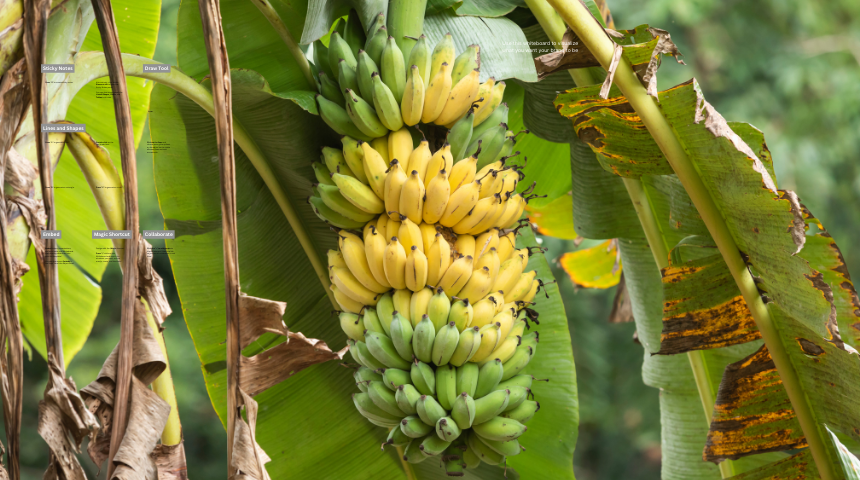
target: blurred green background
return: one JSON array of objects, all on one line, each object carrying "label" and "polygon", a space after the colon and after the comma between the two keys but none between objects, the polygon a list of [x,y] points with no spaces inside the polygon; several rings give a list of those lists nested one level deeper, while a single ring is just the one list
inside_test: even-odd
[{"label": "blurred green background", "polygon": [[[684,55],[685,67],[666,60],[658,76],[661,90],[696,76],[708,100],[729,120],[745,120],[763,129],[774,158],[780,187],[798,191],[801,199],[824,223],[841,248],[851,272],[860,272],[860,145],[860,1],[803,2],[796,0],[765,0],[754,2],[703,0],[609,0],[617,28],[629,28],[645,23],[669,30]],[[578,479],[659,479],[660,467],[660,423],[657,391],[642,384],[640,372],[642,357],[641,346],[633,341],[634,324],[611,325],[606,323],[615,289],[604,291],[576,290],[558,266],[554,271],[564,293],[577,367],[581,423],[574,463]],[[175,313],[165,322],[165,335],[177,392],[190,478],[223,478],[226,467],[226,435],[208,399],[194,346],[186,329],[166,256],[155,257],[155,267],[163,277]],[[110,263],[103,281],[104,301],[87,344],[70,365],[69,374],[80,388],[93,380],[118,339],[121,277],[117,264]],[[24,365],[26,375],[22,447],[24,478],[42,478],[49,450],[36,432],[38,402],[42,397],[46,379],[45,362],[36,355]],[[143,147],[137,152],[142,227],[156,229],[163,226],[152,178],[152,157]],[[176,17],[180,0],[163,0],[163,20],[154,59],[176,65]],[[544,239],[551,260],[574,248],[571,242]],[[97,472],[85,455],[80,459],[91,479]],[[34,273],[23,280],[37,281]]]}]

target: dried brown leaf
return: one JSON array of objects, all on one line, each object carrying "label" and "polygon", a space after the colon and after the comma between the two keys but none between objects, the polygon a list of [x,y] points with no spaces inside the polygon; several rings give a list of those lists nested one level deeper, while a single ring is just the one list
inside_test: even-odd
[{"label": "dried brown leaf", "polygon": [[616,292],[613,302],[613,307],[608,320],[609,323],[626,323],[634,320],[632,308],[632,304],[627,291],[625,278],[623,272],[622,273],[617,287]]},{"label": "dried brown leaf", "polygon": [[233,455],[231,459],[230,471],[235,473],[230,480],[271,480],[264,465],[271,460],[268,456],[256,442],[255,439],[258,405],[251,397],[240,388],[239,392],[245,408],[248,420],[247,424],[240,415],[236,419],[233,448]]},{"label": "dried brown leaf", "polygon": [[158,480],[187,480],[188,478],[184,447],[184,439],[179,444],[173,445],[168,445],[160,444],[156,446],[151,455],[158,472]]},{"label": "dried brown leaf", "polygon": [[125,433],[114,457],[112,462],[117,466],[110,480],[146,480],[156,478],[157,472],[156,464],[150,455],[155,448],[166,423],[170,410],[169,404],[146,386],[143,382],[136,377],[132,377],[132,393],[129,408],[129,419]]},{"label": "dried brown leaf", "polygon": [[164,290],[163,281],[159,274],[155,271],[152,265],[151,251],[152,247],[142,236],[139,237],[138,260],[138,292],[146,301],[153,316],[160,329],[164,321],[172,312]]},{"label": "dried brown leaf", "polygon": [[542,55],[534,59],[535,66],[538,74],[538,79],[541,80],[553,73],[564,70],[600,66],[600,64],[590,51],[584,47],[584,43],[580,41],[573,30],[568,27],[563,36],[562,43],[562,49],[557,51]]},{"label": "dried brown leaf", "polygon": [[242,321],[240,328],[240,349],[244,349],[265,333],[272,333],[287,336],[288,330],[282,319],[287,306],[285,302],[274,301],[240,294],[239,303],[239,310]]}]

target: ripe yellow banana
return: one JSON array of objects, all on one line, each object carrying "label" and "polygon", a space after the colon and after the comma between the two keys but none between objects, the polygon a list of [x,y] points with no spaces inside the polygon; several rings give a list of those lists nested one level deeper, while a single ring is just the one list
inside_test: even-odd
[{"label": "ripe yellow banana", "polygon": [[522,274],[523,270],[523,265],[521,260],[518,256],[507,260],[501,264],[493,286],[492,291],[496,292],[500,291],[506,296],[510,293]]},{"label": "ripe yellow banana", "polygon": [[486,325],[490,324],[496,313],[497,306],[494,299],[489,296],[473,304],[473,318],[470,326],[484,327]]},{"label": "ripe yellow banana", "polygon": [[358,281],[366,288],[376,293],[384,293],[392,287],[386,282],[383,284],[377,281],[372,272],[369,266],[366,253],[366,248],[363,241],[357,236],[351,233],[343,230],[339,232],[339,245],[346,265]]},{"label": "ripe yellow banana", "polygon": [[426,189],[426,199],[423,206],[422,213],[423,221],[433,225],[438,222],[444,213],[448,204],[451,190],[446,170],[443,170],[432,179]]},{"label": "ripe yellow banana", "polygon": [[526,203],[522,196],[518,193],[513,195],[505,202],[507,205],[504,213],[497,222],[497,225],[503,228],[511,228],[522,216]]},{"label": "ripe yellow banana", "polygon": [[412,170],[417,171],[426,188],[427,184],[424,180],[426,177],[428,165],[432,156],[432,154],[429,148],[429,143],[427,140],[423,140],[419,143],[418,147],[413,150],[409,158],[409,168]]},{"label": "ripe yellow banana", "polygon": [[493,321],[500,325],[500,338],[505,339],[513,327],[516,317],[516,308],[511,302],[511,307],[506,306],[503,310],[494,316]]},{"label": "ripe yellow banana", "polygon": [[523,270],[524,271],[528,268],[528,264],[530,256],[530,252],[528,248],[523,248],[518,250],[517,251],[518,257],[521,261]]},{"label": "ripe yellow banana", "polygon": [[380,233],[374,226],[369,234],[366,238],[364,243],[368,266],[375,280],[380,284],[390,287],[392,285],[388,281],[384,269],[384,259],[387,243],[384,234]]},{"label": "ripe yellow banana", "polygon": [[525,298],[531,289],[534,280],[536,275],[536,271],[531,271],[521,275],[517,282],[512,288],[510,294],[506,294],[506,300],[509,302],[516,302]]},{"label": "ripe yellow banana", "polygon": [[408,289],[414,292],[421,291],[426,286],[428,271],[428,260],[424,253],[415,246],[413,246],[407,258],[405,268],[405,282]]},{"label": "ripe yellow banana", "polygon": [[476,170],[478,159],[476,155],[473,155],[469,157],[461,160],[454,164],[449,177],[449,183],[451,187],[451,191],[455,191],[462,186],[474,181],[476,177]]},{"label": "ripe yellow banana", "polygon": [[397,236],[405,251],[409,252],[413,246],[423,252],[424,250],[423,237],[419,226],[413,222],[407,217],[400,215],[401,222],[398,234]]},{"label": "ripe yellow banana", "polygon": [[534,279],[531,287],[524,297],[520,300],[527,303],[532,302],[536,294],[540,284],[540,280]]},{"label": "ripe yellow banana", "polygon": [[492,204],[485,216],[469,233],[474,234],[478,234],[482,232],[486,232],[489,228],[496,226],[496,223],[500,217],[505,211],[506,206],[497,193],[493,198]]},{"label": "ripe yellow banana", "polygon": [[384,185],[386,176],[387,162],[380,153],[373,148],[370,143],[364,142],[360,144],[363,154],[363,164],[365,175],[368,180],[369,185],[380,199],[384,199]]},{"label": "ripe yellow banana", "polygon": [[430,83],[426,90],[424,106],[422,113],[421,120],[424,123],[430,123],[435,121],[443,111],[450,95],[452,88],[451,66],[447,63],[443,63],[436,74],[431,78]]},{"label": "ripe yellow banana", "polygon": [[336,301],[344,311],[356,314],[360,314],[365,305],[362,304],[354,300],[343,293],[334,284],[330,284],[330,288],[334,295]]},{"label": "ripe yellow banana", "polygon": [[440,69],[443,63],[453,66],[456,54],[452,35],[448,33],[435,46],[430,59],[431,63],[429,72],[427,76],[431,79],[434,78]]},{"label": "ripe yellow banana", "polygon": [[478,193],[480,189],[480,182],[477,180],[463,186],[451,194],[445,212],[439,222],[446,227],[452,227],[462,220],[472,209],[479,202]]},{"label": "ripe yellow banana", "polygon": [[478,69],[474,69],[451,88],[446,102],[443,108],[434,122],[439,125],[445,125],[454,122],[466,113],[477,96],[480,86]]},{"label": "ripe yellow banana", "polygon": [[[491,323],[482,327],[478,332],[482,334],[481,345],[470,360],[470,362],[478,363],[486,358],[495,350],[499,343],[500,339],[499,331],[500,327],[497,323]],[[473,320],[473,326],[475,323]]]},{"label": "ripe yellow banana", "polygon": [[454,246],[457,254],[460,255],[476,257],[476,238],[471,235],[459,235],[456,240]]},{"label": "ripe yellow banana", "polygon": [[[376,221],[375,225],[376,227],[376,231],[381,234],[383,238],[387,240],[391,237],[387,233],[387,224],[390,218],[386,215],[380,215]],[[372,221],[368,223],[374,223]]]},{"label": "ripe yellow banana", "polygon": [[422,219],[425,195],[425,188],[419,174],[416,170],[413,170],[404,184],[401,192],[398,211],[415,223],[421,223]]},{"label": "ripe yellow banana", "polygon": [[331,177],[339,189],[341,193],[346,199],[360,210],[367,213],[375,214],[382,213],[385,207],[382,201],[370,187],[360,182],[357,178],[336,173],[332,173]]},{"label": "ripe yellow banana", "polygon": [[428,259],[428,285],[437,286],[439,281],[446,272],[452,262],[450,245],[441,233],[436,233],[435,240],[431,245],[427,253]]},{"label": "ripe yellow banana", "polygon": [[327,253],[328,266],[330,270],[333,267],[347,267],[344,258],[341,252],[337,250],[329,250]]},{"label": "ripe yellow banana", "polygon": [[437,231],[435,225],[422,222],[418,225],[420,230],[423,244],[423,250],[425,254],[428,253],[430,247],[435,241]]},{"label": "ripe yellow banana", "polygon": [[510,258],[512,254],[516,247],[516,234],[512,231],[499,238],[499,245],[497,249],[499,256],[500,262],[503,263]]},{"label": "ripe yellow banana", "polygon": [[[489,197],[484,199],[480,199],[470,211],[458,222],[452,227],[455,233],[460,234],[470,234],[475,228],[485,217],[489,213],[496,202],[496,197]],[[477,192],[475,192],[475,197],[477,197]]]},{"label": "ripe yellow banana", "polygon": [[482,110],[489,108],[492,101],[492,91],[495,84],[495,78],[491,76],[488,80],[481,84],[476,98],[473,104],[477,107],[472,114],[476,116],[473,120],[473,124],[477,121],[478,117]]},{"label": "ripe yellow banana", "polygon": [[492,193],[497,193],[505,197],[507,192],[514,192],[519,178],[519,175],[516,170],[508,168],[501,171],[497,177],[493,180]]},{"label": "ripe yellow banana", "polygon": [[424,81],[421,76],[418,65],[412,65],[407,72],[407,78],[401,103],[401,113],[403,121],[407,126],[413,126],[420,122],[426,94]]},{"label": "ripe yellow banana", "polygon": [[405,318],[411,318],[411,300],[413,296],[413,292],[407,289],[401,289],[399,290],[395,290],[392,298],[395,311],[398,311]]},{"label": "ripe yellow banana", "polygon": [[461,256],[451,264],[440,280],[438,286],[443,288],[446,294],[450,297],[458,295],[460,291],[468,281],[472,274],[472,266],[473,258],[470,256]]},{"label": "ripe yellow banana", "polygon": [[413,149],[413,143],[411,135],[408,129],[404,127],[389,134],[388,138],[389,152],[390,157],[399,161],[404,172],[408,174],[411,170],[409,166],[410,157]]},{"label": "ripe yellow banana", "polygon": [[476,257],[479,257],[488,251],[492,248],[497,248],[499,244],[499,228],[493,228],[476,237],[476,250],[477,254]]},{"label": "ripe yellow banana", "polygon": [[398,216],[394,218],[389,217],[388,221],[386,225],[386,239],[390,240],[391,237],[400,236],[400,228],[401,224],[400,217]]},{"label": "ripe yellow banana", "polygon": [[489,268],[491,278],[495,281],[496,278],[500,269],[500,264],[497,250],[493,247],[478,258],[478,260],[475,264],[474,269],[476,270],[485,267]]},{"label": "ripe yellow banana", "polygon": [[406,289],[405,278],[405,272],[406,254],[404,249],[396,237],[393,237],[386,247],[383,260],[384,271],[389,284],[396,289]]},{"label": "ripe yellow banana", "polygon": [[476,302],[483,298],[489,291],[492,285],[493,279],[489,267],[485,266],[479,269],[474,270],[466,285],[461,289],[457,296],[461,298],[467,299],[471,302]]},{"label": "ripe yellow banana", "polygon": [[424,179],[425,187],[427,187],[434,176],[438,175],[441,170],[444,170],[450,174],[453,167],[453,158],[451,154],[451,149],[450,144],[446,143],[431,157],[428,163]]},{"label": "ripe yellow banana", "polygon": [[490,115],[501,103],[503,98],[505,87],[506,86],[504,81],[500,81],[493,86],[491,96],[488,103],[483,103],[475,113],[474,126],[477,126],[484,122]]},{"label": "ripe yellow banana", "polygon": [[428,313],[429,303],[433,295],[433,290],[429,288],[424,288],[418,291],[417,291],[411,295],[409,317],[404,318],[409,318],[412,324],[413,328],[417,326],[422,319],[422,317]]},{"label": "ripe yellow banana", "polygon": [[391,161],[390,167],[385,179],[384,197],[385,205],[385,209],[391,219],[399,218],[400,198],[403,186],[407,180],[407,176],[397,159]]},{"label": "ripe yellow banana", "polygon": [[376,150],[383,158],[387,167],[392,159],[388,148],[388,135],[387,135],[374,139],[370,142],[372,148]]},{"label": "ripe yellow banana", "polygon": [[375,306],[378,301],[378,294],[364,287],[347,268],[337,267],[331,268],[331,278],[333,283],[339,290],[350,298],[365,305]]},{"label": "ripe yellow banana", "polygon": [[366,185],[368,184],[368,180],[364,170],[363,161],[364,152],[360,145],[359,141],[348,136],[342,136],[341,140],[343,147],[343,155],[346,163],[357,179]]}]

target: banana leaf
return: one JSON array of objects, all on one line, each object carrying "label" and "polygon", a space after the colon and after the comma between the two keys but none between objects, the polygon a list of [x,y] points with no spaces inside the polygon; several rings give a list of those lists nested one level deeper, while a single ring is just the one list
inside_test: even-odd
[{"label": "banana leaf", "polygon": [[457,15],[464,15],[484,17],[500,17],[506,15],[512,11],[517,7],[526,7],[524,0],[463,0],[463,3],[456,9]]}]

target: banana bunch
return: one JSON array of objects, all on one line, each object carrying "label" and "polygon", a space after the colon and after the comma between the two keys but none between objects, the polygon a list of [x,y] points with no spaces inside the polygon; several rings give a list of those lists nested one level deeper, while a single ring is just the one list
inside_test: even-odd
[{"label": "banana bunch", "polygon": [[494,465],[504,463],[506,457],[517,455],[523,450],[517,439],[527,430],[526,424],[540,408],[539,403],[530,399],[533,376],[521,373],[535,353],[539,340],[538,332],[525,333],[529,323],[524,311],[518,313],[517,302],[505,302],[502,294],[496,294],[484,304],[458,300],[452,303],[442,291],[427,289],[426,293],[413,293],[403,290],[384,294],[375,307],[366,307],[361,314],[342,312],[339,317],[340,324],[349,337],[348,346],[353,359],[360,365],[354,374],[360,393],[353,394],[353,401],[359,412],[373,424],[391,429],[386,443],[404,448],[404,459],[412,463],[419,463],[430,457],[441,456],[449,476],[461,476],[464,468],[476,468],[481,461]]},{"label": "banana bunch", "polygon": [[317,101],[322,119],[337,133],[365,141],[381,137],[404,126],[413,126],[419,123],[431,123],[451,128],[468,115],[469,130],[488,122],[495,127],[501,123],[491,116],[501,104],[506,83],[491,78],[480,83],[480,46],[472,45],[457,56],[452,36],[448,34],[431,49],[424,34],[420,36],[409,51],[402,51],[385,26],[385,16],[381,13],[365,32],[354,9],[345,22],[341,21],[332,33],[327,47],[319,40],[314,43],[314,64],[319,79]]}]

